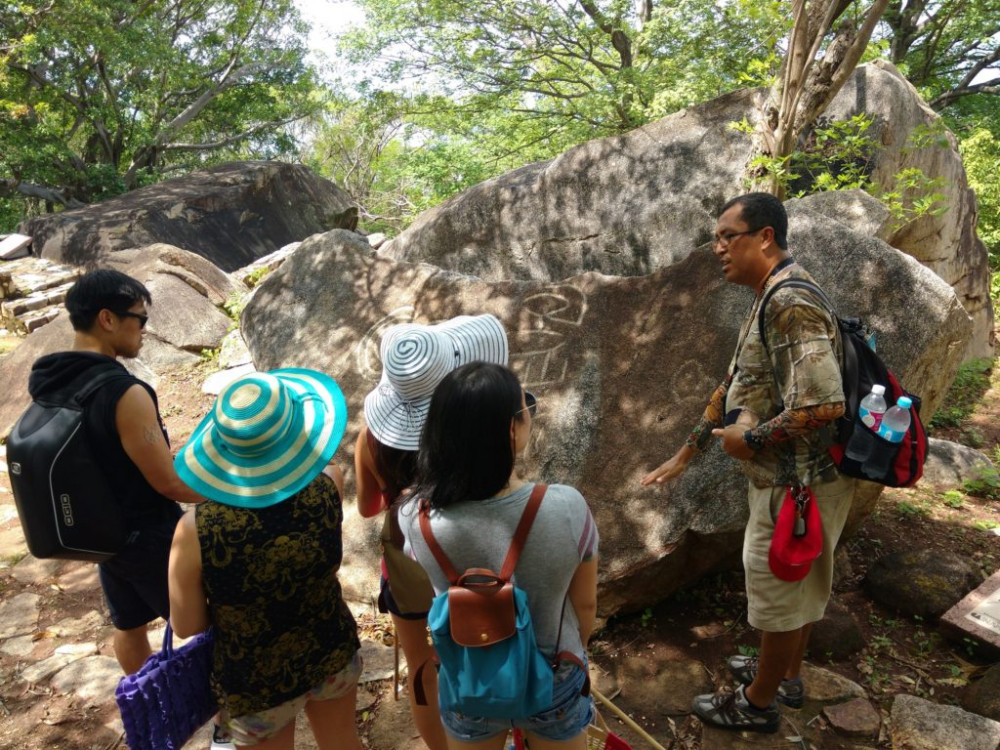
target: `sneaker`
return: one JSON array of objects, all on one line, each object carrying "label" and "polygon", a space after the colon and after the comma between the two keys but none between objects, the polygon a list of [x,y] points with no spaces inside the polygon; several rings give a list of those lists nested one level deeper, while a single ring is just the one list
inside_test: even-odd
[{"label": "sneaker", "polygon": [[722,729],[768,733],[774,733],[778,731],[781,719],[776,702],[764,709],[757,709],[751,706],[744,694],[745,686],[740,685],[734,693],[722,692],[696,696],[692,703],[692,711],[704,724]]},{"label": "sneaker", "polygon": [[[752,683],[757,673],[758,657],[737,655],[729,658],[727,662],[727,668],[737,681],[746,686]],[[801,676],[793,680],[783,679],[779,687],[777,695],[777,701],[791,708],[800,709],[804,703],[804,688]]]},{"label": "sneaker", "polygon": [[213,732],[210,750],[236,750],[236,747],[231,737],[223,730],[221,726],[217,724],[213,724]]}]

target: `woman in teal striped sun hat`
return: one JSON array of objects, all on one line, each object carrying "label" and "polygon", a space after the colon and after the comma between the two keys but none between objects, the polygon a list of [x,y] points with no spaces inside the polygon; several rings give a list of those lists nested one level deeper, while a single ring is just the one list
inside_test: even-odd
[{"label": "woman in teal striped sun hat", "polygon": [[287,368],[250,374],[231,383],[219,396],[213,409],[203,420],[175,460],[175,467],[182,480],[206,498],[229,505],[246,508],[263,508],[279,503],[309,484],[331,459],[345,433],[347,418],[346,401],[337,383],[327,375],[309,369]]}]

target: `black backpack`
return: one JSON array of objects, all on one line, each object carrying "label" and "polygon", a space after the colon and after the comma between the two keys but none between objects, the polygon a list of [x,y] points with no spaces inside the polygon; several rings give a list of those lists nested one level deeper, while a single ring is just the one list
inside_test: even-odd
[{"label": "black backpack", "polygon": [[97,390],[112,380],[126,376],[119,367],[104,369],[96,375],[89,370],[76,379],[83,383],[69,400],[43,399],[34,401],[16,423],[7,443],[8,469],[17,510],[29,551],[37,559],[55,558],[101,562],[118,553],[126,543],[128,531],[119,503],[106,478],[83,426],[86,403]]},{"label": "black backpack", "polygon": [[[843,359],[841,366],[845,399],[845,414],[837,420],[835,442],[829,447],[829,452],[840,472],[848,476],[879,483],[891,487],[908,487],[916,483],[921,477],[927,450],[927,436],[919,416],[920,398],[905,391],[895,376],[869,344],[861,321],[856,318],[842,318],[838,316],[828,298],[818,286],[804,279],[790,278],[775,283],[766,293],[758,311],[758,327],[763,345],[767,348],[764,321],[766,303],[782,287],[794,287],[808,290],[820,299],[839,328],[843,346]],[[885,396],[888,406],[892,405],[902,396],[908,396],[912,401],[910,426],[901,443],[891,443],[872,433],[859,419],[860,402],[876,383],[885,386]],[[854,460],[846,456],[846,446],[856,430],[864,430],[875,451],[886,451],[894,454],[886,469],[873,476],[864,472],[865,462]]]}]

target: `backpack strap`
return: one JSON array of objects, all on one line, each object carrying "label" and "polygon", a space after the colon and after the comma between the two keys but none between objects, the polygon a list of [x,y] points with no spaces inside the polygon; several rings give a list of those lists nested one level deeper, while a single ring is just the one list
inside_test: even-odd
[{"label": "backpack strap", "polygon": [[[517,563],[548,485],[536,484],[523,511],[499,576],[508,582],[512,578]],[[430,525],[429,506],[426,502],[420,502],[419,523],[424,539],[436,561],[451,585],[456,585],[460,576],[434,536]]]},{"label": "backpack strap", "polygon": [[73,402],[82,407],[98,390],[109,382],[118,378],[131,377],[128,373],[124,373],[116,367],[105,369],[97,375],[92,377],[73,397]]},{"label": "backpack strap", "polygon": [[760,337],[766,352],[770,355],[765,330],[765,313],[767,304],[776,292],[783,288],[788,287],[804,289],[813,293],[820,299],[836,323],[838,317],[832,304],[820,287],[814,283],[804,279],[794,278],[787,278],[777,282],[766,291],[758,310],[758,329]]},{"label": "backpack strap", "polygon": [[534,487],[521,517],[499,575],[504,581],[508,581],[512,578],[531,527],[540,507],[542,500],[547,489],[547,485],[538,483]]}]

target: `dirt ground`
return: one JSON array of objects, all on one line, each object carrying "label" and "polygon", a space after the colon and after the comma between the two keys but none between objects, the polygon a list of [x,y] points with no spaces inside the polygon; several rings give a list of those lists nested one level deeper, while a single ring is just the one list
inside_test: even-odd
[{"label": "dirt ground", "polygon": [[[990,531],[1000,525],[1000,492],[988,487],[977,496],[965,491],[941,494],[925,489],[885,490],[874,513],[844,545],[851,565],[836,587],[836,598],[856,615],[868,645],[855,657],[839,662],[812,653],[809,660],[858,682],[884,712],[896,693],[907,692],[945,703],[957,703],[966,684],[980,675],[989,661],[973,644],[948,641],[932,623],[897,616],[868,601],[860,585],[866,570],[878,557],[898,550],[922,547],[960,552],[976,565],[984,578],[1000,568],[1000,537]],[[637,656],[654,671],[679,659],[698,660],[717,685],[725,684],[724,663],[726,655],[755,648],[758,637],[747,624],[741,572],[734,571],[713,576],[640,614],[612,620],[592,639],[592,661],[609,677],[603,682],[605,694],[669,748],[701,749],[701,727],[695,719],[666,711],[656,693],[621,677],[621,664]],[[125,744],[114,722],[117,712],[112,699],[87,702],[61,695],[44,686],[29,686],[18,676],[24,665],[18,657],[0,654],[0,747],[13,750],[112,749]],[[104,608],[96,577],[86,586],[89,565],[71,562],[71,574],[85,581],[69,592],[52,583],[22,583],[10,574],[14,561],[1,548],[0,596],[5,600],[27,590],[41,595],[42,603],[34,657],[46,652],[52,623]],[[357,717],[367,746],[376,750],[420,748],[403,701],[392,702],[390,681],[363,688]],[[205,362],[166,376],[157,389],[174,446],[182,445],[213,401],[199,389],[212,364]],[[1000,377],[988,370],[986,383],[975,392],[973,412],[934,436],[961,440],[973,434],[979,448],[992,457],[1000,444]],[[391,642],[385,621],[366,614],[361,623],[368,640]],[[101,654],[113,656],[107,619],[91,633]],[[605,711],[611,727],[639,748],[646,745]],[[0,472],[0,501],[10,503],[8,476]],[[8,534],[18,520],[7,518],[0,526],[0,534]],[[312,748],[311,738],[303,738],[297,747]],[[188,747],[208,747],[202,737]],[[890,747],[884,736],[877,747]]]}]

